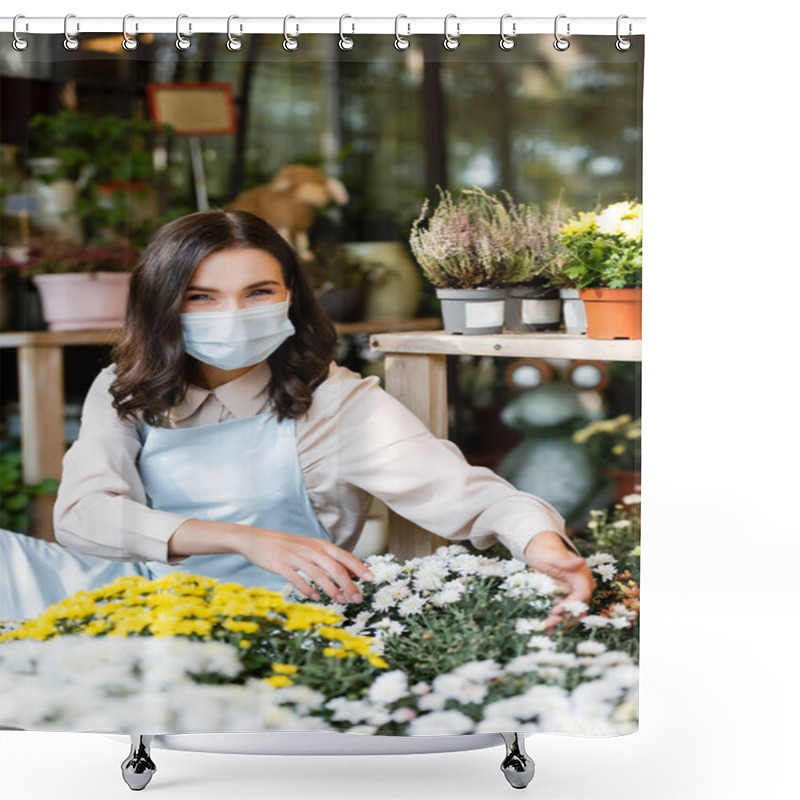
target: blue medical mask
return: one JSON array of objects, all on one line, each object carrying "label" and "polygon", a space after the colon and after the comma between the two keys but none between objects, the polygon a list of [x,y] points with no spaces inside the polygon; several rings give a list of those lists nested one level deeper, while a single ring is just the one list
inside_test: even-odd
[{"label": "blue medical mask", "polygon": [[221,369],[230,370],[253,365],[267,358],[296,331],[288,316],[289,302],[288,296],[286,301],[230,311],[197,312],[180,314],[186,352],[200,361]]}]

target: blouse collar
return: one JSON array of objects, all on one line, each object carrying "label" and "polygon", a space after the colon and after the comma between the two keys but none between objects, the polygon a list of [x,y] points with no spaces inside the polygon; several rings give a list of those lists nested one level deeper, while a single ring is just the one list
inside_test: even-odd
[{"label": "blouse collar", "polygon": [[256,415],[261,411],[267,398],[267,388],[269,381],[270,371],[266,360],[260,362],[242,375],[213,389],[209,389],[190,383],[182,400],[170,409],[169,417],[172,422],[179,422],[193,415],[207,399],[210,395],[215,395],[218,400],[236,418]]}]

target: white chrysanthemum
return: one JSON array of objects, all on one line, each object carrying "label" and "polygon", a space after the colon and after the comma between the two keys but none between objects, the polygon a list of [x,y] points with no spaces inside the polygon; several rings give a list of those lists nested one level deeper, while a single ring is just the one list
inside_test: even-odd
[{"label": "white chrysanthemum", "polygon": [[619,529],[627,528],[631,526],[631,521],[626,519],[621,519],[623,520],[618,520],[612,523],[612,527]]},{"label": "white chrysanthemum", "polygon": [[635,493],[624,496],[622,499],[623,504],[630,505],[637,504],[641,503],[641,495]]},{"label": "white chrysanthemum", "polygon": [[431,602],[437,607],[441,607],[459,601],[466,590],[466,586],[458,580],[454,580],[445,584],[444,588],[436,594],[430,597]]},{"label": "white chrysanthemum", "polygon": [[607,563],[598,565],[592,568],[592,571],[602,578],[604,580],[609,581],[613,579],[617,573],[616,565]]},{"label": "white chrysanthemum", "polygon": [[599,615],[589,615],[582,618],[581,621],[582,625],[587,629],[607,627],[610,625],[610,619],[607,617]]},{"label": "white chrysanthemum", "polygon": [[461,545],[454,544],[450,545],[444,545],[437,548],[435,555],[449,558],[448,559],[457,555],[468,553],[468,549]]},{"label": "white chrysanthemum", "polygon": [[377,622],[373,627],[377,631],[382,631],[391,635],[400,635],[406,630],[406,626],[397,621],[385,618]]},{"label": "white chrysanthemum", "polygon": [[544,620],[536,618],[520,618],[516,620],[515,627],[515,633],[523,635],[535,632],[542,631]]},{"label": "white chrysanthemum", "polygon": [[385,583],[389,583],[397,579],[403,568],[402,564],[392,561],[379,561],[377,562],[368,563],[369,568],[375,577],[374,584]]},{"label": "white chrysanthemum", "polygon": [[324,706],[333,711],[333,721],[343,721],[351,723],[359,723],[365,721],[371,714],[373,709],[369,704],[362,700],[351,700],[346,698],[339,697],[329,700]]},{"label": "white chrysanthemum", "polygon": [[607,650],[607,646],[603,643],[591,640],[587,640],[579,643],[575,648],[577,653],[583,655],[599,655]]},{"label": "white chrysanthemum", "polygon": [[426,603],[425,599],[418,595],[411,595],[401,601],[398,607],[398,613],[403,616],[408,617],[419,613],[424,607]]},{"label": "white chrysanthemum", "polygon": [[505,667],[506,672],[514,674],[524,674],[532,672],[537,669],[539,663],[535,653],[514,657]]},{"label": "white chrysanthemum", "polygon": [[446,565],[431,562],[421,567],[416,573],[413,580],[414,589],[417,591],[433,591],[439,589],[448,574],[448,570]]},{"label": "white chrysanthemum", "polygon": [[422,715],[411,721],[409,728],[409,735],[440,735],[463,734],[471,732],[475,724],[473,720],[459,711],[452,710],[429,713]]},{"label": "white chrysanthemum", "polygon": [[488,681],[500,676],[503,674],[503,668],[493,659],[487,659],[485,660],[468,662],[456,668],[452,673],[469,680],[478,682]]},{"label": "white chrysanthemum", "polygon": [[408,676],[402,670],[394,670],[379,675],[372,684],[369,690],[368,696],[371,702],[378,704],[390,704],[400,699],[408,694]]},{"label": "white chrysanthemum", "polygon": [[441,694],[435,692],[431,692],[420,697],[417,703],[418,709],[425,711],[438,711],[443,709],[448,698]]},{"label": "white chrysanthemum", "polygon": [[393,722],[403,724],[408,722],[418,716],[418,712],[416,709],[408,707],[401,707],[391,712],[391,718]]},{"label": "white chrysanthemum", "polygon": [[528,640],[527,647],[533,649],[552,649],[556,647],[556,642],[548,636],[539,635],[537,636],[533,636]]},{"label": "white chrysanthemum", "polygon": [[584,602],[577,600],[570,601],[565,601],[560,604],[566,612],[576,617],[585,612],[589,609],[589,606]]},{"label": "white chrysanthemum", "polygon": [[477,563],[476,574],[485,577],[505,577],[511,574],[505,560],[502,561],[495,558],[478,557]]},{"label": "white chrysanthemum", "polygon": [[557,586],[555,582],[550,576],[543,573],[530,571],[526,571],[510,575],[503,583],[500,588],[506,591],[511,598],[524,597],[537,593],[550,596],[555,593]]},{"label": "white chrysanthemum", "polygon": [[434,678],[433,685],[434,692],[446,698],[457,698],[459,694],[463,691],[465,684],[469,681],[464,677],[451,672],[438,675]]},{"label": "white chrysanthemum", "polygon": [[611,564],[616,565],[616,558],[611,554],[603,552],[598,552],[586,558],[586,565],[590,568],[600,564]]},{"label": "white chrysanthemum", "polygon": [[465,553],[453,557],[450,561],[450,569],[462,575],[468,575],[477,574],[479,567],[479,557],[469,553]]},{"label": "white chrysanthemum", "polygon": [[627,618],[618,617],[610,619],[611,627],[618,629],[625,629],[631,626],[632,622]]},{"label": "white chrysanthemum", "polygon": [[427,682],[420,681],[414,684],[411,688],[411,693],[415,695],[420,696],[431,692],[432,688]]}]

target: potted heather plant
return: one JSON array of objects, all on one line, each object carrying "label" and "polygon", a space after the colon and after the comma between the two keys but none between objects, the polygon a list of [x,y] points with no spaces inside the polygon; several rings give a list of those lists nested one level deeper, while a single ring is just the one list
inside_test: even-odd
[{"label": "potted heather plant", "polygon": [[587,319],[587,337],[598,339],[641,339],[642,233],[642,204],[624,201],[593,211],[580,213],[578,217],[569,220],[561,229],[562,241],[567,253],[567,260],[563,270],[564,274],[574,281],[585,304]]},{"label": "potted heather plant", "polygon": [[464,189],[457,197],[439,187],[440,202],[432,212],[428,198],[424,201],[420,214],[412,224],[409,241],[412,252],[426,277],[436,288],[436,293],[441,303],[445,332],[463,334],[496,334],[502,332],[505,318],[505,286],[509,269],[510,254],[514,252],[515,235],[510,215],[502,200],[478,188]]},{"label": "potted heather plant", "polygon": [[515,204],[507,192],[503,192],[507,200],[509,214],[515,237],[514,248],[515,255],[511,260],[511,268],[506,277],[507,289],[505,328],[510,331],[527,331],[558,330],[561,322],[561,302],[558,285],[566,259],[566,251],[560,237],[560,229],[569,213],[559,200],[544,211],[533,205]]},{"label": "potted heather plant", "polygon": [[40,296],[43,314],[49,330],[56,331],[77,330],[119,327],[124,320],[130,277],[130,270],[138,255],[126,242],[111,245],[79,247],[64,245],[53,245],[33,250],[22,269],[23,274],[32,279]]}]

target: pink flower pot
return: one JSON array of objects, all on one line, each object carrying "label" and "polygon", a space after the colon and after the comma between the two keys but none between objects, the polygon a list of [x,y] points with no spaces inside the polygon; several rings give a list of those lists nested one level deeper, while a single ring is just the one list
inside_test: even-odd
[{"label": "pink flower pot", "polygon": [[43,313],[50,331],[59,331],[112,328],[120,327],[124,321],[130,278],[129,272],[95,272],[36,275],[33,279],[41,298]]}]

